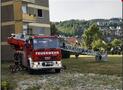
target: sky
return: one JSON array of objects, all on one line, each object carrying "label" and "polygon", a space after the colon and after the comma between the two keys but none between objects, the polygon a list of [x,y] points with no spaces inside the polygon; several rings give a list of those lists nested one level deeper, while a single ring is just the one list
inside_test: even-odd
[{"label": "sky", "polygon": [[68,20],[73,19],[85,20],[96,19],[109,19],[115,17],[120,17],[121,19],[122,15],[122,4],[121,0],[49,0],[49,4],[50,16],[50,21],[56,22]]}]

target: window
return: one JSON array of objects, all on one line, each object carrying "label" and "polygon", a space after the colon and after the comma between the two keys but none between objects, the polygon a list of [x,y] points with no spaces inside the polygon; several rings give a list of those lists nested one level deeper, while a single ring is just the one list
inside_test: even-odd
[{"label": "window", "polygon": [[27,6],[26,5],[22,5],[22,11],[23,13],[27,13]]},{"label": "window", "polygon": [[40,28],[41,29],[37,28],[39,29],[36,29],[32,32],[35,34],[44,34],[44,31],[46,30],[44,30]]},{"label": "window", "polygon": [[34,34],[32,32],[32,28],[28,28],[27,34],[28,33],[30,35]]},{"label": "window", "polygon": [[49,48],[58,48],[59,46],[59,40],[56,38],[36,38],[34,39],[33,40],[33,48],[36,49]]},{"label": "window", "polygon": [[23,32],[27,34],[28,25],[27,24],[23,24]]},{"label": "window", "polygon": [[23,30],[27,30],[28,27],[27,24],[23,24]]},{"label": "window", "polygon": [[41,17],[42,17],[42,10],[40,9],[38,9],[38,16]]}]

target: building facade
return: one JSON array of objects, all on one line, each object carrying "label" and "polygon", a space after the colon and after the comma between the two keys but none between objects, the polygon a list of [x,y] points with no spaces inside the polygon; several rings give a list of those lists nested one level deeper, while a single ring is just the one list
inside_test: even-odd
[{"label": "building facade", "polygon": [[12,33],[16,33],[16,34],[24,31],[25,32],[31,34],[39,34],[50,35],[50,30],[49,13],[49,5],[48,0],[0,0],[2,1],[1,4],[1,36],[1,56],[2,60],[9,60],[13,59],[13,50],[7,43],[7,36],[8,38],[11,34]]}]

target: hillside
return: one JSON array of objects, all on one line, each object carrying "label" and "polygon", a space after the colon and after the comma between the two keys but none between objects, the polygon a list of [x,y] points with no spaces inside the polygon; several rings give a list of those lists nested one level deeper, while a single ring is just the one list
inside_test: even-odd
[{"label": "hillside", "polygon": [[80,36],[82,35],[84,30],[89,27],[92,23],[96,23],[100,25],[98,26],[102,28],[116,27],[115,28],[118,26],[121,26],[121,22],[122,23],[120,18],[113,18],[109,19],[99,19],[85,20],[70,20],[59,22],[55,22],[55,26],[57,27],[59,35],[60,34],[62,34],[72,36],[70,35],[75,36],[77,35]]},{"label": "hillside", "polygon": [[81,36],[85,28],[87,28],[89,26],[89,22],[88,21],[80,20],[71,20],[67,21],[59,22],[55,23],[55,24],[60,34],[71,35],[77,35]]}]

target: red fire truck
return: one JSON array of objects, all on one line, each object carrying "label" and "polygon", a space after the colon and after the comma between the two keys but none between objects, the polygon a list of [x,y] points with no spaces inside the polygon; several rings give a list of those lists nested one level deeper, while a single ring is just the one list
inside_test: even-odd
[{"label": "red fire truck", "polygon": [[8,43],[12,46],[14,47],[15,52],[14,56],[16,56],[16,58],[14,58],[20,60],[20,62],[24,67],[28,68],[29,71],[40,69],[54,69],[56,73],[60,72],[60,71],[62,67],[62,62],[61,64],[62,57],[61,50],[59,46],[59,41],[58,37],[54,36],[49,36],[35,35],[29,36],[31,35],[17,34],[13,34],[9,37],[8,38]]}]

